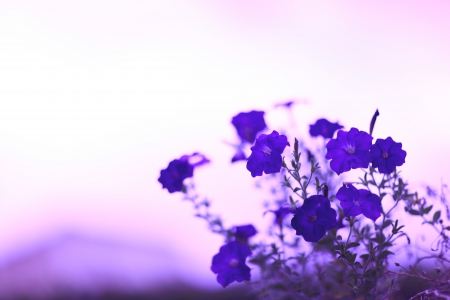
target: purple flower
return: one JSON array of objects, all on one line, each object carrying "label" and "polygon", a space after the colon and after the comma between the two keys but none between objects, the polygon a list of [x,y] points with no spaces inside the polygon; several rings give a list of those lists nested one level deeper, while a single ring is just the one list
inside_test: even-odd
[{"label": "purple flower", "polygon": [[372,145],[370,149],[372,164],[373,167],[378,169],[380,173],[389,174],[395,170],[396,166],[400,166],[405,163],[406,151],[402,150],[402,143],[397,143],[389,136],[386,140],[379,139]]},{"label": "purple flower", "polygon": [[370,191],[363,189],[357,189],[351,184],[345,184],[337,191],[336,197],[340,202],[342,208],[343,208],[345,216],[356,216],[362,214],[366,217],[374,221],[380,217],[382,211],[381,200],[379,196],[370,192]]},{"label": "purple flower", "polygon": [[224,288],[234,281],[241,282],[244,280],[250,280],[250,269],[245,263],[246,258],[252,254],[251,251],[247,245],[239,243],[235,241],[231,241],[220,248],[220,252],[213,257],[211,269],[213,273],[218,274],[217,280]]},{"label": "purple flower", "polygon": [[326,146],[327,150],[326,159],[332,159],[330,165],[331,169],[337,173],[338,175],[351,169],[362,168],[367,168],[371,161],[370,148],[372,144],[372,137],[367,133],[359,130],[355,128],[351,128],[348,132],[342,130],[338,131],[337,138],[329,141]]},{"label": "purple flower", "polygon": [[330,139],[333,137],[335,131],[340,129],[344,127],[337,123],[332,123],[327,120],[322,118],[322,119],[317,120],[315,124],[310,126],[309,134],[314,137],[320,136],[319,135],[323,137],[323,138]]},{"label": "purple flower", "polygon": [[234,125],[241,140],[246,141],[249,143],[253,144],[255,140],[257,134],[266,128],[266,124],[264,118],[264,111],[252,111],[245,113],[240,113],[232,118],[232,124]]},{"label": "purple flower", "polygon": [[278,131],[273,131],[270,135],[262,134],[257,138],[255,145],[251,148],[252,152],[250,156],[247,161],[247,168],[251,173],[252,177],[262,176],[263,172],[267,174],[276,173],[280,172],[282,164],[282,158],[281,156],[286,146],[290,146],[285,135],[279,135]]},{"label": "purple flower", "polygon": [[233,233],[236,241],[243,244],[248,244],[248,239],[253,236],[257,234],[257,231],[253,225],[249,224],[250,225],[236,226],[233,229]]},{"label": "purple flower", "polygon": [[169,163],[168,167],[160,172],[160,176],[158,180],[163,186],[163,188],[167,188],[170,193],[181,191],[183,186],[183,180],[187,178],[192,177],[193,175],[194,166],[191,165],[187,159],[175,159]]},{"label": "purple flower", "polygon": [[306,199],[301,207],[297,209],[291,223],[292,228],[296,230],[296,235],[302,235],[306,242],[318,242],[325,234],[326,230],[330,230],[335,226],[337,221],[336,218],[337,214],[335,210],[331,208],[329,200],[322,195],[315,195]]},{"label": "purple flower", "polygon": [[188,178],[193,176],[194,167],[198,167],[202,165],[210,162],[205,156],[201,154],[196,152],[191,155],[183,155],[180,159],[176,159],[170,162],[167,168],[160,171],[160,176],[157,180],[163,185],[163,189],[167,188],[170,193],[181,191],[183,187],[183,183],[184,179]]},{"label": "purple flower", "polygon": [[278,210],[272,211],[275,215],[274,224],[279,224],[277,225],[281,226],[285,217],[290,214],[291,214],[295,213],[289,209],[291,208],[281,206]]}]

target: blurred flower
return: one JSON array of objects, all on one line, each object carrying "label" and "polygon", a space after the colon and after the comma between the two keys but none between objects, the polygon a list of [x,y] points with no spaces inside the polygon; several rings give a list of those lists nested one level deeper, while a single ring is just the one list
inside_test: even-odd
[{"label": "blurred flower", "polygon": [[191,155],[183,155],[180,159],[176,159],[171,161],[166,169],[160,171],[160,176],[157,180],[163,185],[163,189],[167,188],[170,193],[181,191],[183,187],[183,183],[184,179],[188,178],[193,176],[194,167],[198,167],[211,161],[201,154],[196,152]]},{"label": "blurred flower", "polygon": [[267,174],[276,173],[280,172],[282,164],[282,158],[281,156],[286,146],[290,146],[285,135],[279,135],[278,131],[273,131],[270,135],[261,134],[256,141],[255,145],[251,148],[252,152],[250,156],[247,161],[247,168],[251,173],[252,177],[262,176],[263,172]]},{"label": "blurred flower", "polygon": [[319,135],[323,137],[323,138],[330,139],[333,137],[335,131],[340,129],[344,127],[337,123],[332,123],[327,120],[322,118],[322,119],[317,120],[315,124],[310,126],[309,134],[314,137],[320,136]]},{"label": "blurred flower", "polygon": [[343,208],[345,216],[356,216],[362,214],[366,217],[374,221],[380,217],[382,211],[381,200],[379,196],[370,192],[370,191],[363,189],[357,189],[351,184],[345,184],[337,191],[336,197],[340,202],[342,208]]},{"label": "blurred flower", "polygon": [[233,229],[233,233],[236,241],[243,244],[248,244],[248,239],[253,236],[257,234],[257,231],[253,225],[249,224],[250,225],[236,226]]},{"label": "blurred flower", "polygon": [[243,160],[246,160],[247,157],[246,156],[242,149],[238,148],[234,156],[233,156],[231,161],[232,163]]},{"label": "blurred flower", "polygon": [[241,282],[244,280],[250,280],[250,269],[245,263],[246,258],[252,254],[251,251],[247,245],[239,243],[235,241],[231,241],[220,248],[220,252],[213,257],[211,269],[213,273],[218,274],[217,280],[224,288],[234,281]]},{"label": "blurred flower", "polygon": [[330,230],[335,226],[337,221],[336,218],[337,214],[335,210],[331,208],[329,200],[322,195],[315,195],[306,199],[301,207],[297,209],[291,223],[292,228],[296,230],[296,235],[302,235],[306,242],[318,242],[325,234],[326,230]]},{"label": "blurred flower", "polygon": [[355,128],[351,128],[348,132],[342,130],[338,131],[337,138],[329,141],[326,146],[327,150],[326,159],[332,159],[330,165],[331,169],[337,173],[338,175],[351,169],[362,168],[367,168],[372,159],[369,151],[372,144],[372,137],[367,133],[359,130]]},{"label": "blurred flower", "polygon": [[183,180],[187,178],[192,177],[193,175],[194,166],[191,165],[187,159],[175,159],[169,163],[168,167],[160,172],[160,176],[158,180],[163,186],[163,188],[167,188],[170,193],[181,191],[183,186]]},{"label": "blurred flower", "polygon": [[266,128],[266,124],[264,120],[264,111],[252,111],[245,113],[240,113],[232,118],[232,123],[236,129],[239,136],[241,140],[246,141],[251,144],[253,144],[255,140],[257,134]]},{"label": "blurred flower", "polygon": [[402,150],[402,143],[397,143],[389,136],[386,140],[379,139],[372,145],[370,149],[372,164],[373,168],[378,168],[379,173],[389,174],[395,170],[396,166],[400,166],[405,163],[406,151]]},{"label": "blurred flower", "polygon": [[281,226],[285,217],[289,214],[293,214],[294,212],[290,210],[290,208],[281,206],[283,207],[281,207],[274,211],[272,210],[269,212],[273,212],[275,215],[274,224],[279,224],[277,225]]}]

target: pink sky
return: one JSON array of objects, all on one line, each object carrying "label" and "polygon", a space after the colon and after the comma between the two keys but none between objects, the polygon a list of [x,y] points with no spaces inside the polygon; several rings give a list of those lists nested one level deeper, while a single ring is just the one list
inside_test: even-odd
[{"label": "pink sky", "polygon": [[[447,156],[450,151],[449,126],[447,104],[450,94],[450,19],[450,4],[443,1],[379,1],[375,2],[347,1],[336,2],[322,1],[74,1],[24,1],[0,2],[0,229],[0,265],[69,233],[122,244],[126,247],[152,249],[149,256],[141,261],[152,267],[141,269],[139,261],[131,263],[130,274],[156,282],[155,275],[164,273],[167,280],[177,277],[199,286],[216,287],[215,278],[208,268],[222,241],[208,232],[202,222],[193,218],[191,207],[176,195],[169,195],[158,183],[159,170],[166,167],[170,160],[195,151],[204,152],[214,162],[195,173],[200,189],[214,200],[213,209],[222,212],[228,225],[249,223],[262,224],[261,195],[251,189],[253,181],[243,164],[230,166],[228,162],[233,153],[222,141],[235,139],[230,117],[241,111],[269,109],[274,103],[291,98],[307,98],[311,104],[295,109],[301,135],[305,135],[309,124],[323,117],[365,130],[376,107],[382,112],[374,132],[378,138],[391,136],[409,151],[403,174],[417,187],[425,183],[437,186],[442,178],[449,182],[450,174]],[[118,274],[124,264],[111,271],[112,258],[98,263],[94,268]],[[268,117],[269,126],[278,127],[285,117],[276,112]],[[64,274],[71,268],[56,263],[51,269],[55,274]],[[85,263],[88,272],[92,262]]]}]

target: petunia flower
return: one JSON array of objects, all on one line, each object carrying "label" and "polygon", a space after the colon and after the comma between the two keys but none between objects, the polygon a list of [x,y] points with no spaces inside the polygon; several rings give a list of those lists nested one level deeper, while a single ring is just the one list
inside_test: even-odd
[{"label": "petunia flower", "polygon": [[257,234],[257,231],[253,225],[249,224],[250,225],[236,226],[233,229],[233,234],[236,241],[243,244],[248,244],[248,239],[253,236]]},{"label": "petunia flower", "polygon": [[246,258],[252,254],[251,250],[247,245],[239,243],[235,241],[231,241],[220,248],[220,252],[213,257],[211,269],[213,273],[217,274],[217,280],[224,288],[234,281],[241,282],[245,280],[250,280],[250,269],[245,263]]},{"label": "petunia flower", "polygon": [[262,176],[263,172],[266,174],[276,173],[280,172],[282,164],[282,158],[281,156],[286,146],[290,146],[285,135],[280,135],[277,131],[273,131],[270,135],[262,134],[257,138],[255,145],[251,148],[252,152],[247,161],[247,168],[251,173],[252,177]]},{"label": "petunia flower", "polygon": [[301,235],[307,242],[317,242],[325,235],[326,231],[331,229],[335,226],[337,221],[336,219],[337,213],[330,205],[330,201],[322,195],[315,195],[306,199],[301,207],[297,209],[294,216],[291,221],[292,228],[296,230],[296,235]]},{"label": "petunia flower", "polygon": [[369,151],[372,144],[372,137],[367,133],[359,130],[355,128],[351,128],[348,132],[342,130],[338,131],[337,138],[329,141],[326,146],[327,150],[326,158],[331,160],[330,165],[331,169],[337,173],[338,175],[351,169],[362,168],[367,168],[372,159]]},{"label": "petunia flower", "polygon": [[198,167],[202,165],[210,162],[210,160],[203,155],[196,152],[191,155],[183,155],[180,159],[176,159],[171,161],[166,169],[160,171],[160,176],[157,180],[163,185],[163,189],[167,188],[170,193],[181,191],[183,187],[183,183],[184,179],[194,176],[193,175],[194,168]]},{"label": "petunia flower", "polygon": [[191,165],[187,159],[175,159],[170,162],[167,168],[161,171],[158,180],[163,186],[163,188],[167,188],[170,193],[181,191],[183,186],[183,180],[193,176],[194,166]]},{"label": "petunia flower", "polygon": [[393,172],[397,166],[401,166],[405,163],[406,151],[402,150],[402,143],[397,143],[389,136],[386,140],[379,139],[372,145],[370,149],[372,164],[373,167],[378,169],[379,172],[385,174],[389,174]]},{"label": "petunia flower", "polygon": [[285,217],[290,214],[293,214],[294,212],[290,210],[290,208],[282,206],[275,210],[271,210],[270,212],[274,213],[275,217],[274,222],[274,224],[281,226]]},{"label": "petunia flower", "polygon": [[356,216],[362,214],[366,217],[374,221],[380,217],[382,210],[381,200],[379,196],[370,192],[370,191],[363,189],[357,189],[351,184],[345,184],[337,191],[336,197],[340,202],[341,206],[344,211],[344,215],[348,217],[351,216]]},{"label": "petunia flower", "polygon": [[317,120],[315,124],[311,125],[310,124],[310,129],[309,131],[310,135],[314,137],[321,136],[327,139],[331,139],[333,136],[335,131],[340,129],[344,127],[337,123],[332,123],[327,120],[322,118],[322,119]]},{"label": "petunia flower", "polygon": [[262,131],[266,128],[266,124],[264,118],[264,111],[251,111],[247,112],[240,113],[232,118],[232,123],[236,129],[238,134],[242,141],[245,141],[251,144],[253,144],[255,140],[257,134]]}]

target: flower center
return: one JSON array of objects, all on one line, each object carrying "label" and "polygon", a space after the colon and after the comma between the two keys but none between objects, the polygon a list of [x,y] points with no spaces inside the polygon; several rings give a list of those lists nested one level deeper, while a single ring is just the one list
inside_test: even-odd
[{"label": "flower center", "polygon": [[309,218],[310,223],[311,222],[315,222],[317,220],[317,216],[314,214],[315,215],[310,215]]},{"label": "flower center", "polygon": [[359,200],[353,200],[354,205],[359,206],[360,206],[360,204]]},{"label": "flower center", "polygon": [[385,152],[383,152],[382,156],[383,158],[387,158],[389,155],[389,153]]},{"label": "flower center", "polygon": [[354,154],[355,152],[355,147],[350,145],[348,145],[346,150],[348,154]]},{"label": "flower center", "polygon": [[233,258],[234,259],[231,259],[229,263],[231,267],[237,267],[239,263],[239,262],[238,260]]},{"label": "flower center", "polygon": [[267,156],[269,156],[270,155],[272,151],[268,146],[264,146],[262,150],[263,153]]}]

